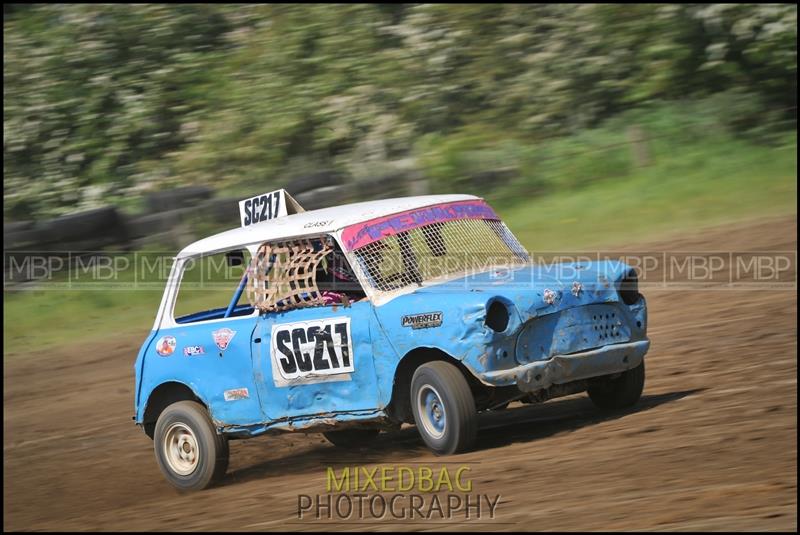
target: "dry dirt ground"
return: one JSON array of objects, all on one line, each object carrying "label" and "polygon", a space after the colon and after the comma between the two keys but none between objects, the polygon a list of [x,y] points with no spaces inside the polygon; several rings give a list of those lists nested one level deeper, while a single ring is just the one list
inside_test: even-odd
[{"label": "dry dirt ground", "polygon": [[[584,394],[483,415],[476,450],[444,459],[431,456],[411,428],[380,436],[372,446],[354,451],[336,449],[317,434],[268,436],[231,443],[231,465],[222,486],[185,496],[170,488],[156,467],[151,441],[132,423],[133,363],[141,339],[109,339],[107,345],[4,355],[4,530],[399,530],[797,530],[797,284],[791,289],[647,289],[651,350],[647,357],[647,381],[641,402],[632,409],[613,414],[599,413]],[[325,468],[334,462],[375,466],[442,466],[444,461],[469,465],[474,493],[502,496],[494,519],[425,520],[337,523],[297,518],[298,494],[325,494]],[[717,228],[635,248],[653,251],[796,251],[796,216]],[[795,281],[796,265],[788,280]]]}]

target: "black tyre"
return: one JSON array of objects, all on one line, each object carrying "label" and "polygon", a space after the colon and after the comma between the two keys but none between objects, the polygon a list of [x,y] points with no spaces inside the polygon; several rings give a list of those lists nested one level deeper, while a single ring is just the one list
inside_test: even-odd
[{"label": "black tyre", "polygon": [[367,445],[379,435],[379,429],[346,429],[334,431],[324,432],[323,434],[326,439],[337,447],[350,448],[357,448]]},{"label": "black tyre", "polygon": [[227,469],[229,456],[228,441],[224,436],[217,434],[205,408],[199,403],[192,401],[181,401],[169,405],[160,415],[155,426],[154,439],[155,455],[160,469],[168,481],[177,488],[184,491],[202,490],[221,479]]},{"label": "black tyre", "polygon": [[417,428],[423,440],[432,451],[439,455],[446,455],[464,451],[473,446],[477,433],[477,413],[473,396],[465,377],[452,363],[436,361],[422,365],[415,371],[411,385],[411,406]]},{"label": "black tyre", "polygon": [[598,407],[604,409],[620,409],[634,405],[640,398],[643,390],[645,379],[645,366],[643,360],[638,366],[624,372],[618,377],[614,379],[606,378],[598,378],[589,382],[588,393],[593,403]]}]

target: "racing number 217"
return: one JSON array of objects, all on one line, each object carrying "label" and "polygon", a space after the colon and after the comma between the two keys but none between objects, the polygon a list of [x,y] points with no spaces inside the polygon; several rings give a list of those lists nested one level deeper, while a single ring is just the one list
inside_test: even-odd
[{"label": "racing number 217", "polygon": [[325,320],[277,325],[273,326],[273,358],[277,358],[281,374],[286,380],[310,374],[322,374],[327,375],[354,371],[351,355],[351,343],[349,317],[338,320]]},{"label": "racing number 217", "polygon": [[246,226],[255,223],[272,219],[278,216],[280,208],[280,202],[281,198],[278,191],[270,193],[244,201],[244,220],[243,225]]}]

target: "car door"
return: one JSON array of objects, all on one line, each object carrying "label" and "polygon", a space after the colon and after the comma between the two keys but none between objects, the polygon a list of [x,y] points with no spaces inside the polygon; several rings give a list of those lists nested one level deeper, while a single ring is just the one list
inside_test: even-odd
[{"label": "car door", "polygon": [[261,315],[253,350],[256,380],[264,413],[271,419],[294,418],[319,414],[361,412],[368,413],[378,407],[378,390],[372,352],[372,330],[376,324],[370,302],[363,301],[347,306],[322,306],[302,308],[281,312],[269,312]]}]

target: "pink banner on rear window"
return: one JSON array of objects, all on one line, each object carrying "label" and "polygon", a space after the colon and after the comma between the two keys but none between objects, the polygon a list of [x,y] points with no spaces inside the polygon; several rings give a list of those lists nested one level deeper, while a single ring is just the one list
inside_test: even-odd
[{"label": "pink banner on rear window", "polygon": [[475,219],[500,220],[492,208],[482,200],[470,200],[434,205],[382,217],[345,227],[342,234],[343,243],[346,250],[351,251],[358,248],[386,237],[433,223],[465,219]]}]

